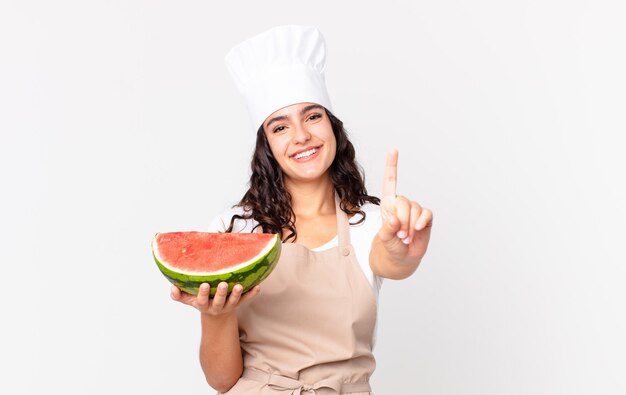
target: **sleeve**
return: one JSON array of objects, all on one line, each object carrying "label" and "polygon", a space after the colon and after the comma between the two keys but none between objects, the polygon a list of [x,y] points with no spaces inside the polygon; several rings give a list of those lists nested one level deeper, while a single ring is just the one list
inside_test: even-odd
[{"label": "sleeve", "polygon": [[208,232],[223,232],[227,229],[230,222],[230,218],[229,217],[228,221],[224,221],[224,213],[213,218],[208,227]]},{"label": "sleeve", "polygon": [[382,223],[381,219],[379,206],[371,204],[366,204],[360,208],[366,213],[365,221],[358,225],[351,226],[351,232],[352,242],[357,254],[357,258],[362,269],[369,281],[378,299],[378,294],[383,282],[383,278],[373,273],[369,261],[369,256],[371,249],[372,242],[374,238],[379,230]]},{"label": "sleeve", "polygon": [[[225,211],[213,218],[208,227],[208,232],[225,232],[229,226],[233,215],[241,215],[245,212],[242,208],[238,206],[229,210]],[[252,232],[257,221],[252,220],[236,219],[233,228],[233,233],[239,233]]]}]

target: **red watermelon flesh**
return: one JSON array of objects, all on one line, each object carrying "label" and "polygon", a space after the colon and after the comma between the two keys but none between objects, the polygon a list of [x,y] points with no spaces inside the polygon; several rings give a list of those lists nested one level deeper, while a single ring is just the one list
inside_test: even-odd
[{"label": "red watermelon flesh", "polygon": [[152,244],[153,256],[159,268],[169,281],[188,293],[197,294],[200,284],[206,282],[211,284],[211,295],[214,295],[218,283],[225,280],[229,285],[229,293],[234,285],[241,284],[244,288],[244,292],[248,290],[265,279],[277,263],[281,248],[281,243],[278,235],[257,233],[220,233],[198,232],[172,232],[155,234]]},{"label": "red watermelon flesh", "polygon": [[166,262],[183,271],[196,272],[215,272],[233,267],[241,263],[246,262],[254,258],[276,237],[272,234],[236,233],[227,233],[215,234],[200,232],[174,232],[160,234],[156,237],[159,248],[159,256]]}]

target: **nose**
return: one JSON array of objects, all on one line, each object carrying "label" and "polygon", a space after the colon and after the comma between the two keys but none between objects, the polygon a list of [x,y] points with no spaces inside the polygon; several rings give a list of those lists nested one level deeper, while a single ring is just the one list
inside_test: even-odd
[{"label": "nose", "polygon": [[296,143],[300,144],[305,143],[311,138],[311,135],[307,128],[302,125],[297,125],[294,129],[293,142]]}]

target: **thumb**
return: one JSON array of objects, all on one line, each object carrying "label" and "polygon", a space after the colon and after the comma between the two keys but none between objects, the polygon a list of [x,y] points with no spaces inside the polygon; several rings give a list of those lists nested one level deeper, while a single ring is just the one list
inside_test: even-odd
[{"label": "thumb", "polygon": [[401,225],[399,220],[393,212],[386,211],[382,218],[382,224],[381,228],[378,233],[378,237],[384,242],[388,242],[396,237],[396,234],[399,230]]}]

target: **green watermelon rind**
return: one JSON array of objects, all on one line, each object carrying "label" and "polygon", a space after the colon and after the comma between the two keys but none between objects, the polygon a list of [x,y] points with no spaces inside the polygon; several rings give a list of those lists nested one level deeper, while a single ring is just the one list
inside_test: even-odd
[{"label": "green watermelon rind", "polygon": [[274,244],[270,250],[260,258],[237,270],[230,272],[212,275],[210,274],[196,275],[177,272],[169,268],[160,262],[153,249],[153,257],[159,269],[169,281],[183,291],[194,295],[198,294],[199,288],[202,283],[209,283],[211,287],[210,292],[211,297],[215,295],[219,282],[228,282],[228,293],[230,293],[236,284],[242,284],[244,293],[261,283],[272,271],[276,265],[279,259],[282,245],[278,235],[275,235]]}]

